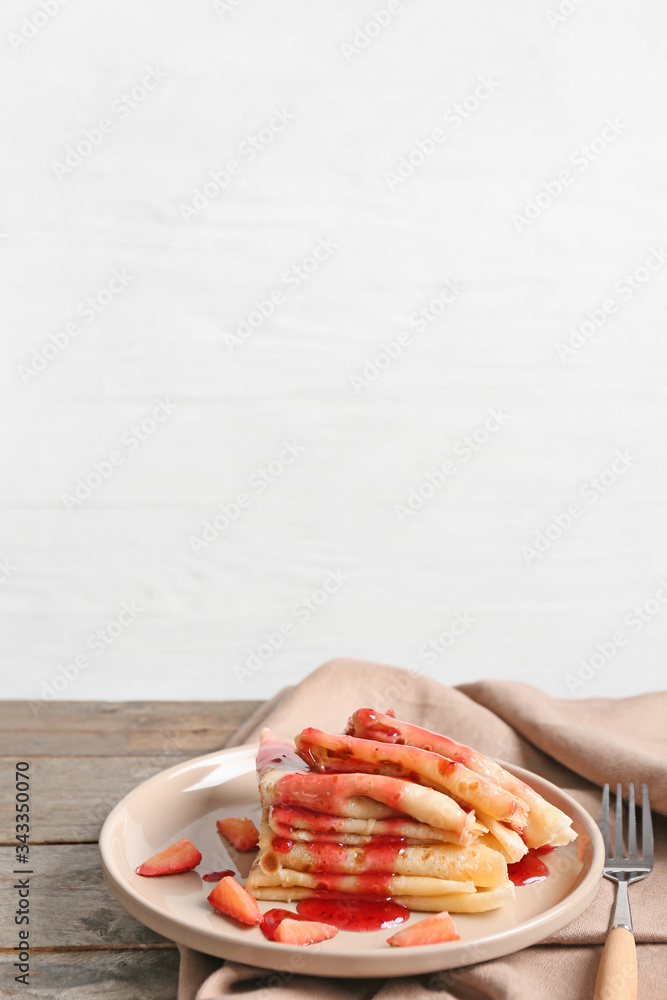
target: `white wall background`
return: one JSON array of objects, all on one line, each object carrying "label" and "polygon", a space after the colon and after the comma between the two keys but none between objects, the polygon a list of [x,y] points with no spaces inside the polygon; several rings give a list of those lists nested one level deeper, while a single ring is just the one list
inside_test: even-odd
[{"label": "white wall background", "polygon": [[[0,541],[4,696],[28,698],[176,699],[265,697],[337,654],[408,665],[450,684],[485,677],[523,679],[562,696],[624,695],[664,686],[667,555],[667,286],[666,177],[667,9],[655,0],[562,0],[529,0],[404,0],[377,37],[370,18],[388,2],[232,0],[207,2],[11,0],[2,6],[2,258],[5,277],[1,398],[3,491]],[[457,469],[419,511],[400,517],[397,506],[448,458]],[[182,205],[232,158],[240,171],[195,217],[185,220]],[[242,491],[252,502],[216,539],[195,553],[191,539]],[[242,318],[277,289],[285,296],[273,315],[235,348],[228,342]],[[280,455],[284,441],[294,441],[304,451],[261,495],[248,478]],[[368,361],[407,329],[412,340],[374,382],[354,388]],[[609,299],[617,310],[565,360],[556,347]],[[409,318],[438,295],[447,280],[463,287],[456,300],[420,333]],[[499,406],[508,419],[468,461],[457,444]],[[282,280],[324,238],[338,247],[297,290]],[[575,501],[582,513],[541,555],[521,552]],[[114,450],[123,461],[83,503],[63,501]],[[405,182],[387,176],[438,127],[443,140]],[[251,162],[241,143],[270,124],[276,108],[294,117]],[[256,670],[239,670],[269,634],[292,624],[292,635]],[[90,323],[81,303],[105,290],[115,270],[132,277]],[[160,399],[175,410],[135,451],[133,426],[149,416]],[[332,570],[348,578],[307,620],[302,606]],[[166,77],[129,111],[118,110],[150,67]],[[56,165],[106,118],[102,140],[65,171]],[[632,456],[603,494],[587,482],[610,468],[618,448]],[[475,622],[431,654],[425,648],[458,616]],[[572,181],[553,199],[545,191],[564,169]],[[139,610],[125,627],[114,626],[123,601]],[[493,95],[475,102],[480,77],[492,81]],[[540,195],[533,222],[517,220]],[[465,122],[452,108],[468,99]],[[655,249],[654,271],[639,270]]]}]

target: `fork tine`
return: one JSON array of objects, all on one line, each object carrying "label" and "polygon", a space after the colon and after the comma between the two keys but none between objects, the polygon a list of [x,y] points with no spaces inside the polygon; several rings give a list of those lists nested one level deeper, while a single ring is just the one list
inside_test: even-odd
[{"label": "fork tine", "polygon": [[623,858],[623,830],[622,807],[622,786],[618,782],[616,790],[616,807],[615,840],[614,853],[613,857],[616,859]]},{"label": "fork tine", "polygon": [[603,789],[601,812],[599,825],[604,841],[606,857],[609,857],[609,784],[604,784]]},{"label": "fork tine", "polygon": [[643,796],[642,811],[642,847],[643,861],[652,866],[653,860],[653,836],[652,821],[649,798],[648,787],[644,782],[642,789]]},{"label": "fork tine", "polygon": [[629,819],[628,830],[628,859],[637,858],[636,823],[636,816],[634,794],[634,785],[631,781],[629,785],[629,792],[628,815]]}]

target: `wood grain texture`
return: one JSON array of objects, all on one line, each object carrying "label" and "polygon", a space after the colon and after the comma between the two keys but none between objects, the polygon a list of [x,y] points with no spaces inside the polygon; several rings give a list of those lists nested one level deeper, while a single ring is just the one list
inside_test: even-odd
[{"label": "wood grain texture", "polygon": [[[97,845],[91,844],[33,846],[30,856],[30,869],[35,873],[30,876],[30,914],[31,946],[35,948],[109,948],[132,947],[169,942],[130,916],[113,897],[103,881]],[[0,948],[12,948],[17,942],[13,937],[16,929],[12,919],[17,897],[11,888],[19,876],[12,874],[15,854],[12,848],[0,848],[0,884],[2,891],[0,898]]]},{"label": "wood grain texture", "polygon": [[625,927],[613,927],[608,935],[604,946],[596,980],[594,1000],[637,1000],[637,951],[633,933]]},{"label": "wood grain texture", "polygon": [[13,997],[20,996],[29,1000],[90,1000],[94,997],[104,1000],[174,1000],[177,988],[179,961],[178,950],[174,947],[156,949],[60,951],[33,954],[31,965],[30,985],[13,984],[12,956],[0,955],[0,967],[3,983],[16,985],[16,989],[2,989],[0,996]]},{"label": "wood grain texture", "polygon": [[54,701],[45,703],[0,702],[0,755],[12,751],[27,756],[134,755],[138,753],[168,756],[177,752],[201,755],[222,747],[241,724],[258,706],[260,702],[73,702]]},{"label": "wood grain texture", "polygon": [[[92,842],[97,840],[103,821],[116,803],[135,786],[160,771],[191,758],[192,754],[165,754],[157,753],[150,756],[140,755],[116,757],[93,756],[56,758],[36,758],[31,769],[31,839],[33,843]],[[0,803],[2,818],[0,822],[0,842],[7,844],[12,837],[13,821],[13,789],[8,787],[6,775],[13,774],[14,758],[0,758],[0,765],[4,773]]]},{"label": "wood grain texture", "polygon": [[[77,1000],[94,996],[118,1000],[173,1000],[176,994],[179,962],[177,947],[130,916],[114,899],[102,879],[97,845],[95,841],[104,817],[124,792],[160,769],[219,746],[248,716],[258,703],[122,703],[112,704],[54,703],[36,715],[33,706],[25,702],[0,702],[0,724],[6,756],[0,759],[0,840],[12,841],[14,761],[27,756],[31,763],[31,848],[30,852],[31,954],[30,986],[20,986],[21,996],[38,1000]],[[16,996],[13,986],[15,883],[15,853],[13,845],[0,847],[0,996]],[[145,754],[134,752],[140,746]]]},{"label": "wood grain texture", "polygon": [[179,762],[221,748],[260,702],[206,703],[50,703],[35,709],[30,703],[0,702],[0,743],[5,753],[12,751],[12,756],[0,757],[0,842],[9,843],[13,828],[13,764],[20,758],[31,762],[31,841],[57,843],[96,840],[103,822],[113,806],[136,785],[156,773]]}]

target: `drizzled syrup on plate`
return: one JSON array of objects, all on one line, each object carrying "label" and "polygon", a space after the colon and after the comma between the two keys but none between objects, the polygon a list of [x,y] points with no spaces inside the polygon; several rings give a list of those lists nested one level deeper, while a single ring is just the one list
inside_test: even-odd
[{"label": "drizzled syrup on plate", "polygon": [[341,929],[355,932],[372,931],[393,927],[404,922],[409,918],[410,912],[408,908],[388,898],[370,895],[329,892],[315,892],[314,894],[299,901],[297,905],[297,912],[303,918],[331,924]]},{"label": "drizzled syrup on plate", "polygon": [[549,874],[549,870],[547,866],[538,855],[544,854],[556,849],[553,845],[546,845],[539,848],[532,848],[519,862],[508,864],[508,876],[514,885],[518,887],[539,882],[545,880]]},{"label": "drizzled syrup on plate", "polygon": [[234,871],[229,869],[222,870],[209,873],[202,876],[202,880],[208,882],[219,882],[223,877],[236,875]]}]

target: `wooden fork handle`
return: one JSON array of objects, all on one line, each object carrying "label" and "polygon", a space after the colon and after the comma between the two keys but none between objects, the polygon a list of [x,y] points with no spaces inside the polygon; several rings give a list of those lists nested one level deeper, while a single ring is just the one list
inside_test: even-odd
[{"label": "wooden fork handle", "polygon": [[609,933],[603,950],[596,981],[594,1000],[637,1000],[637,964],[635,940],[631,931],[624,927],[614,927]]}]

